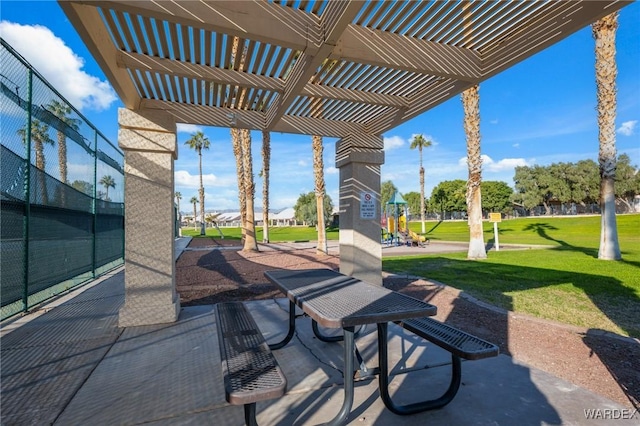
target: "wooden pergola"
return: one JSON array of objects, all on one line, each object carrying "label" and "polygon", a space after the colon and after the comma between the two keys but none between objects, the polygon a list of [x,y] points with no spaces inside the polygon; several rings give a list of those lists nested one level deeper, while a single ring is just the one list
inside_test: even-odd
[{"label": "wooden pergola", "polygon": [[[137,157],[141,152],[170,154],[172,160],[160,168],[173,170],[175,155],[175,123],[182,123],[336,137],[336,165],[340,169],[341,271],[370,281],[381,282],[379,227],[377,220],[361,217],[357,199],[363,192],[380,194],[379,169],[384,160],[382,134],[540,51],[631,2],[627,1],[298,1],[140,1],[58,1],[128,110],[121,111],[119,141],[130,171],[144,169],[146,160]],[[127,183],[125,191],[129,229],[134,223],[136,190]],[[126,251],[139,253],[142,248],[138,245]],[[147,172],[136,175],[151,181]]]}]

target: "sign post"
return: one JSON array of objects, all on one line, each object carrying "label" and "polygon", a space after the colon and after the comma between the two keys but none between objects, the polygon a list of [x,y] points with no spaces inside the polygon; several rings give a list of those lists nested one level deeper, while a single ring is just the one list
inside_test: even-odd
[{"label": "sign post", "polygon": [[491,213],[489,214],[490,218],[489,217],[490,222],[493,222],[494,230],[494,238],[496,247],[496,251],[499,251],[499,247],[498,226],[498,222],[501,222],[501,213]]}]

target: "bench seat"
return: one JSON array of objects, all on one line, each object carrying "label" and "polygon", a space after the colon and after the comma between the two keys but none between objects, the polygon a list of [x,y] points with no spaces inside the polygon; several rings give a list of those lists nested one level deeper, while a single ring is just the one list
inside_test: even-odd
[{"label": "bench seat", "polygon": [[[432,342],[451,353],[451,362],[452,370],[450,383],[448,389],[438,398],[405,405],[399,405],[394,402],[388,392],[389,377],[388,362],[386,358],[380,362],[379,386],[381,393],[381,398],[389,410],[396,414],[405,415],[441,408],[453,400],[459,389],[462,374],[461,359],[476,360],[499,355],[499,348],[494,344],[486,341],[449,325],[440,322],[432,318],[425,317],[399,321],[395,323],[422,338]],[[380,353],[386,350],[386,326],[379,328],[378,343],[381,347]]]},{"label": "bench seat", "polygon": [[434,319],[426,318],[417,318],[399,321],[398,325],[427,340],[428,340],[455,355],[468,360],[476,360],[499,355],[499,349],[495,344],[491,343],[441,322]]},{"label": "bench seat", "polygon": [[226,401],[234,405],[244,405],[246,425],[256,425],[255,414],[256,402],[281,397],[286,391],[287,381],[273,354],[269,348],[262,334],[250,313],[242,302],[226,302],[217,304],[216,312],[217,316],[218,339],[221,357]]}]

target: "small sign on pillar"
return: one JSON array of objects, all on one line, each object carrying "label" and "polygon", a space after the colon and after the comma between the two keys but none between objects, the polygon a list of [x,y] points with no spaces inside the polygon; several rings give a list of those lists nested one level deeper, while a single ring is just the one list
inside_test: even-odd
[{"label": "small sign on pillar", "polygon": [[375,194],[368,192],[362,192],[360,196],[360,219],[376,219],[376,210],[377,212]]},{"label": "small sign on pillar", "polygon": [[496,247],[496,251],[499,251],[499,247],[498,228],[498,223],[501,222],[501,213],[489,213],[489,221],[493,223],[494,227],[494,238]]}]

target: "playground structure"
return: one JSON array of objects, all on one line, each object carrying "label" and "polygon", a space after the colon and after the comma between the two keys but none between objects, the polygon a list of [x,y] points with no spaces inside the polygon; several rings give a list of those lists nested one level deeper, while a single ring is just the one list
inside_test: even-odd
[{"label": "playground structure", "polygon": [[386,204],[383,217],[386,217],[386,229],[387,235],[382,238],[387,245],[391,245],[395,244],[397,246],[401,245],[401,238],[403,243],[407,243],[408,228],[407,219],[407,203],[398,191],[395,191],[392,197]]}]

